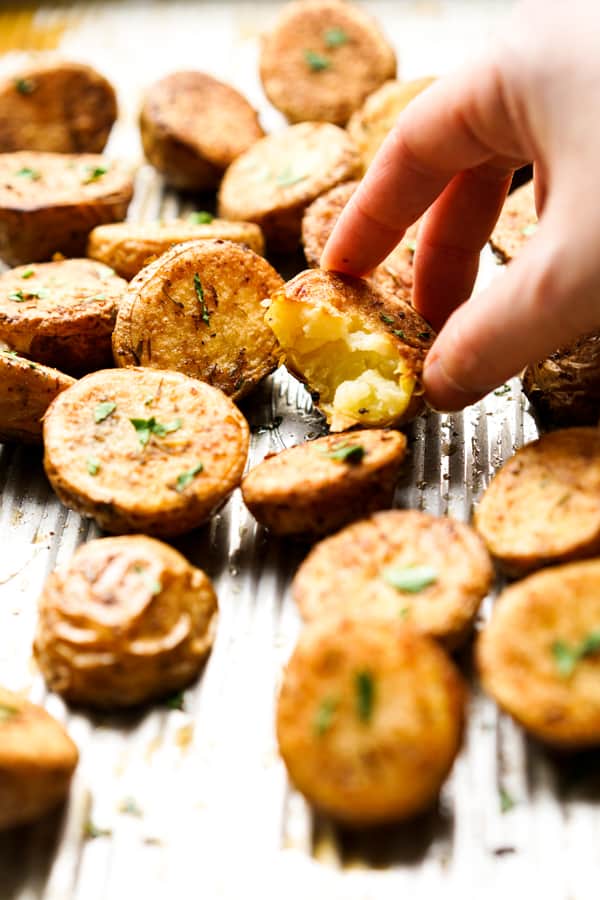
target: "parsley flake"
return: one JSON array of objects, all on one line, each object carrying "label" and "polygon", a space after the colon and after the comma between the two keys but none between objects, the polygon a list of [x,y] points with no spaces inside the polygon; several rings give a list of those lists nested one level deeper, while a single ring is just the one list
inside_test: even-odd
[{"label": "parsley flake", "polygon": [[371,721],[375,700],[375,684],[372,675],[367,671],[362,671],[355,674],[355,688],[356,710],[358,717],[362,722],[367,723]]},{"label": "parsley flake", "polygon": [[190,213],[188,217],[188,221],[193,224],[208,224],[213,221],[214,217],[210,212],[206,211],[195,211]]},{"label": "parsley flake", "polygon": [[141,818],[143,814],[142,810],[134,797],[125,797],[120,803],[117,810],[121,813]]},{"label": "parsley flake", "polygon": [[418,333],[417,336],[420,340],[429,340],[431,337],[431,333],[427,331],[423,331]]},{"label": "parsley flake", "polygon": [[391,332],[396,336],[402,340],[406,339],[405,338],[405,334],[403,330],[396,330],[396,329]]},{"label": "parsley flake", "polygon": [[0,723],[5,722],[15,717],[19,714],[19,709],[11,705],[0,703]]},{"label": "parsley flake", "polygon": [[83,830],[83,835],[84,839],[91,840],[102,837],[108,837],[112,836],[112,830],[101,828],[97,826],[89,819],[85,824]]},{"label": "parsley flake", "polygon": [[199,463],[191,469],[182,473],[177,477],[176,484],[176,492],[182,493],[195,477],[203,471],[204,467],[202,463]]},{"label": "parsley flake", "polygon": [[429,566],[425,565],[421,566],[414,566],[402,568],[388,568],[383,571],[382,576],[385,581],[397,590],[406,593],[418,593],[438,581],[438,576],[436,570]]},{"label": "parsley flake", "polygon": [[33,169],[29,167],[24,167],[15,173],[19,177],[28,178],[33,181],[41,180],[41,175],[38,171]]},{"label": "parsley flake", "polygon": [[8,295],[8,299],[15,302],[23,302],[27,299],[22,290],[18,290],[13,292]]},{"label": "parsley flake", "polygon": [[33,93],[36,88],[35,82],[31,79],[22,78],[18,78],[15,82],[15,87],[18,93],[22,95],[29,95]]},{"label": "parsley flake", "polygon": [[390,316],[383,313],[380,313],[380,317],[381,321],[385,324],[391,325],[394,324],[394,319]]},{"label": "parsley flake", "polygon": [[88,473],[92,476],[96,476],[99,472],[101,468],[101,464],[98,458],[90,456],[86,461],[86,465]]},{"label": "parsley flake", "polygon": [[330,60],[313,50],[307,49],[304,53],[305,60],[312,72],[319,72],[330,68],[331,64]]},{"label": "parsley flake", "polygon": [[340,47],[348,43],[349,38],[346,32],[341,27],[334,27],[325,31],[324,38],[327,47],[332,48]]},{"label": "parsley flake", "polygon": [[114,413],[117,407],[116,403],[110,401],[106,401],[96,405],[94,412],[94,420],[96,424],[101,423]]},{"label": "parsley flake", "polygon": [[528,237],[533,235],[537,231],[538,227],[538,223],[531,223],[523,227],[521,231],[523,235]]},{"label": "parsley flake", "polygon": [[193,281],[194,281],[194,287],[201,309],[201,320],[208,326],[210,326],[210,318],[204,295],[203,287],[198,273],[195,273]]},{"label": "parsley flake", "polygon": [[336,699],[332,697],[326,697],[321,703],[318,708],[313,723],[313,731],[318,737],[322,736],[331,728],[338,703]]},{"label": "parsley flake", "polygon": [[365,454],[365,450],[363,446],[358,444],[341,444],[330,451],[321,451],[323,455],[330,459],[337,461],[355,464],[360,463]]},{"label": "parsley flake", "polygon": [[162,591],[162,584],[156,579],[152,577],[147,569],[143,566],[138,564],[134,566],[134,571],[138,574],[142,576],[152,596],[157,596]]},{"label": "parsley flake", "polygon": [[600,650],[600,630],[591,631],[578,645],[569,645],[565,641],[559,640],[555,641],[552,646],[552,652],[556,666],[560,674],[566,678],[570,677],[573,673],[578,663],[585,658],[597,654]]},{"label": "parsley flake", "polygon": [[85,184],[89,184],[94,182],[98,180],[102,177],[108,172],[108,168],[103,166],[98,166],[96,167],[87,167],[88,174],[84,179],[82,183]]},{"label": "parsley flake", "polygon": [[168,434],[176,431],[180,429],[182,425],[182,419],[177,417],[173,422],[166,424],[160,424],[154,416],[148,419],[134,418],[130,418],[130,422],[136,431],[142,448],[147,445],[152,434],[158,437],[164,437]]},{"label": "parsley flake", "polygon": [[507,383],[503,385],[492,393],[496,396],[500,397],[505,395],[511,391],[511,385]]},{"label": "parsley flake", "polygon": [[414,254],[416,251],[416,240],[412,239],[405,239],[404,243],[408,250]]},{"label": "parsley flake", "polygon": [[499,787],[500,810],[503,815],[513,809],[516,805],[516,801],[514,799],[504,787]]},{"label": "parsley flake", "polygon": [[184,706],[184,695],[183,690],[172,695],[166,699],[165,703],[168,708],[174,710],[178,710],[183,711],[185,707]]},{"label": "parsley flake", "polygon": [[28,269],[24,271],[21,275],[22,280],[23,279],[28,279],[34,276],[36,271],[32,268],[28,268]]}]

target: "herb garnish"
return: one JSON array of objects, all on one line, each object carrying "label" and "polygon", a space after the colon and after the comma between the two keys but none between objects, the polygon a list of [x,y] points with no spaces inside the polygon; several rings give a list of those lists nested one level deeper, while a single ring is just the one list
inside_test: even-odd
[{"label": "herb garnish", "polygon": [[96,476],[99,472],[101,468],[101,463],[97,457],[89,456],[86,461],[86,465],[88,473],[92,476]]},{"label": "herb garnish", "polygon": [[365,455],[365,450],[363,446],[358,444],[346,444],[339,445],[330,451],[321,451],[322,454],[328,458],[337,461],[351,463],[355,464],[360,463]]},{"label": "herb garnish", "polygon": [[192,482],[195,477],[203,471],[204,467],[202,463],[199,463],[191,469],[182,473],[177,477],[176,484],[176,492],[182,493],[188,485]]},{"label": "herb garnish", "polygon": [[383,571],[382,576],[385,581],[397,590],[408,593],[419,593],[427,587],[437,582],[438,578],[437,572],[430,566],[424,565],[422,566],[414,566],[402,568],[388,568]]},{"label": "herb garnish", "polygon": [[362,671],[355,674],[356,711],[359,718],[362,722],[368,723],[372,717],[375,699],[375,685],[372,675],[367,671]]},{"label": "herb garnish", "polygon": [[417,336],[420,340],[429,340],[431,337],[431,333],[427,331],[423,331],[418,333]]},{"label": "herb garnish", "polygon": [[507,383],[499,388],[493,392],[495,396],[503,396],[511,391],[511,385]]},{"label": "herb garnish", "polygon": [[318,72],[330,68],[331,64],[330,60],[313,50],[307,49],[304,53],[305,60],[310,69],[314,72]]},{"label": "herb garnish", "polygon": [[152,596],[157,596],[162,591],[162,585],[158,580],[151,577],[148,570],[139,564],[134,566],[134,571],[138,574],[143,576],[146,583],[151,592]]},{"label": "herb garnish", "polygon": [[7,721],[19,714],[19,708],[6,704],[0,703],[0,723]]},{"label": "herb garnish", "polygon": [[112,835],[112,830],[108,829],[104,829],[97,826],[90,820],[87,820],[83,829],[83,835],[84,839],[94,839],[102,837],[108,837]]},{"label": "herb garnish", "polygon": [[306,179],[309,175],[305,174],[298,175],[293,173],[289,166],[276,178],[276,183],[278,187],[289,187]]},{"label": "herb garnish", "polygon": [[578,645],[569,645],[565,641],[559,640],[555,641],[552,647],[552,653],[559,672],[563,677],[567,678],[571,676],[579,662],[586,657],[594,655],[600,651],[600,630],[591,631]]},{"label": "herb garnish", "polygon": [[195,273],[193,281],[194,281],[194,287],[201,309],[201,320],[208,326],[210,326],[210,318],[206,303],[202,284],[198,273]]},{"label": "herb garnish", "polygon": [[531,236],[537,231],[538,227],[538,223],[530,223],[522,228],[521,232],[525,236]]},{"label": "herb garnish", "polygon": [[408,250],[414,254],[416,251],[416,240],[412,239],[405,239],[405,246],[406,246]]},{"label": "herb garnish", "polygon": [[336,48],[345,45],[349,40],[347,33],[341,27],[334,27],[325,31],[324,38],[326,45],[330,48]]},{"label": "herb garnish", "polygon": [[321,703],[318,708],[313,723],[313,729],[315,734],[320,737],[324,735],[331,727],[336,709],[338,704],[336,699],[332,697],[326,697]]},{"label": "herb garnish", "polygon": [[95,407],[94,414],[94,420],[96,424],[101,423],[114,413],[117,407],[116,403],[109,401],[101,402]]},{"label": "herb garnish", "polygon": [[15,80],[15,87],[18,93],[25,95],[30,95],[36,89],[36,85],[34,81],[30,79],[20,78]]},{"label": "herb garnish", "polygon": [[516,801],[514,799],[505,788],[501,786],[499,789],[500,809],[502,814],[506,813],[513,809],[516,805]]},{"label": "herb garnish", "polygon": [[165,425],[158,422],[154,416],[148,419],[134,418],[130,418],[130,422],[136,430],[141,446],[144,447],[148,444],[151,434],[153,434],[158,437],[163,437],[180,429],[182,425],[182,418],[177,418],[172,422]]},{"label": "herb garnish", "polygon": [[392,330],[392,333],[399,338],[403,340],[405,339],[405,334],[403,330]]},{"label": "herb garnish", "polygon": [[28,279],[35,275],[35,271],[33,268],[29,268],[21,274],[21,278],[24,279]]},{"label": "herb garnish", "polygon": [[380,318],[383,323],[389,325],[394,324],[394,320],[393,317],[391,317],[383,313],[380,313]]},{"label": "herb garnish", "polygon": [[214,217],[210,212],[206,211],[195,211],[190,213],[187,220],[193,224],[208,224],[213,221]]},{"label": "herb garnish", "polygon": [[15,174],[20,177],[28,178],[33,181],[41,180],[41,175],[38,171],[33,169],[29,167],[24,167],[15,173]]},{"label": "herb garnish", "polygon": [[142,817],[143,813],[140,807],[134,797],[125,797],[120,803],[117,810],[121,813],[137,817]]},{"label": "herb garnish", "polygon": [[8,295],[8,299],[15,302],[23,302],[27,299],[22,290],[18,290],[13,292]]},{"label": "herb garnish", "polygon": [[103,166],[96,167],[87,167],[88,174],[86,178],[83,180],[83,184],[87,184],[95,182],[103,176],[108,172],[108,168]]},{"label": "herb garnish", "polygon": [[168,708],[174,710],[184,710],[184,695],[183,690],[172,695],[166,699],[165,703]]}]

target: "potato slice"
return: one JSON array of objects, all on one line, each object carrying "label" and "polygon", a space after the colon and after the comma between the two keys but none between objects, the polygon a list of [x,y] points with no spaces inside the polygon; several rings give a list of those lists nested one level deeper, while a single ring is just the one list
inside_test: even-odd
[{"label": "potato slice", "polygon": [[209,578],[171,547],[147,537],[137,535],[96,540],[81,546],[66,566],[53,572],[47,580],[40,599],[39,618],[34,648],[37,661],[49,688],[61,694],[70,702],[97,707],[114,708],[136,705],[182,689],[196,678],[212,645],[216,625],[217,599]]},{"label": "potato slice", "polygon": [[161,536],[175,536],[198,526],[220,507],[240,482],[248,453],[249,433],[247,422],[231,401],[221,391],[179,373],[148,369],[103,370],[85,377],[55,399],[44,420],[45,469],[52,486],[64,504],[96,520],[100,527],[112,533],[145,532]]},{"label": "potato slice", "polygon": [[493,233],[490,238],[490,246],[500,262],[507,263],[517,255],[530,237],[534,234],[537,229],[538,220],[535,203],[534,184],[530,181],[514,191],[507,198]]},{"label": "potato slice", "polygon": [[266,317],[284,352],[286,364],[291,371],[307,384],[333,431],[341,431],[359,424],[374,427],[396,425],[410,421],[422,411],[424,406],[420,378],[424,359],[434,336],[432,329],[407,302],[384,293],[362,280],[314,269],[301,273],[272,296]]},{"label": "potato slice", "polygon": [[392,504],[397,477],[406,453],[406,439],[403,434],[391,431],[356,431],[347,439],[336,436],[328,436],[299,445],[268,457],[245,477],[242,486],[243,500],[257,520],[275,534],[318,535],[326,534],[359,517]]},{"label": "potato slice", "polygon": [[92,154],[61,154],[23,151],[0,154],[0,258],[9,265],[49,260],[56,252],[68,257],[84,256],[88,233],[99,224],[123,220],[134,192],[130,173],[123,164]]},{"label": "potato slice", "polygon": [[195,240],[218,239],[243,244],[259,255],[264,255],[264,239],[259,226],[248,222],[230,222],[212,218],[206,213],[206,223],[195,224],[191,218],[166,222],[118,223],[99,226],[92,231],[88,239],[87,255],[110,265],[122,278],[131,279],[145,266],[177,244]]},{"label": "potato slice", "polygon": [[0,687],[0,830],[6,829],[35,821],[63,802],[68,792],[72,776],[78,761],[78,750],[61,725],[42,708],[25,700],[19,695]]},{"label": "potato slice", "polygon": [[73,259],[18,267],[0,275],[0,339],[13,349],[45,365],[56,367],[73,374],[82,374],[109,365],[112,361],[111,339],[119,304],[128,284],[105,265],[86,259]]},{"label": "potato slice", "polygon": [[395,76],[397,63],[394,50],[373,18],[356,5],[338,0],[302,0],[284,5],[272,30],[264,37],[260,61],[260,75],[267,97],[291,122],[324,121],[344,125],[368,95],[387,79]]},{"label": "potato slice", "polygon": [[113,337],[114,358],[119,366],[147,366],[153,368],[178,370],[212,384],[237,399],[249,392],[256,383],[276,368],[278,361],[278,348],[273,334],[264,321],[263,299],[282,285],[282,280],[268,262],[245,247],[229,242],[207,240],[178,245],[142,271],[131,284],[121,304]]},{"label": "potato slice", "polygon": [[307,206],[320,195],[338,184],[352,179],[357,175],[360,164],[358,153],[345,131],[331,124],[306,122],[268,136],[261,140],[231,165],[224,178],[220,189],[218,207],[220,216],[227,219],[257,222],[262,228],[270,250],[281,252],[293,251],[299,244],[303,214]]},{"label": "potato slice", "polygon": [[0,441],[14,441],[28,443],[42,443],[42,419],[49,405],[58,394],[75,383],[74,379],[63,373],[19,357],[15,351],[0,351]]},{"label": "potato slice", "polygon": [[477,646],[477,660],[483,686],[505,710],[537,738],[559,748],[570,750],[600,745],[600,560],[593,560],[565,565],[534,574],[505,590],[498,599],[490,622],[480,635]]},{"label": "potato slice", "polygon": [[541,566],[596,555],[600,550],[600,431],[593,428],[571,428],[545,435],[522,448],[499,470],[488,487],[475,512],[475,526],[491,553],[508,573],[517,576]]},{"label": "potato slice", "polygon": [[328,618],[305,628],[284,674],[277,710],[277,733],[280,751],[293,784],[315,806],[346,825],[365,826],[404,819],[420,813],[433,804],[460,748],[464,714],[465,691],[460,675],[442,649],[432,641],[401,622],[360,616],[356,618]]},{"label": "potato slice", "polygon": [[104,149],[117,115],[117,103],[114,88],[103,76],[90,66],[66,61],[57,61],[25,67],[0,81],[0,153],[22,150],[43,151],[63,153],[100,153]]}]

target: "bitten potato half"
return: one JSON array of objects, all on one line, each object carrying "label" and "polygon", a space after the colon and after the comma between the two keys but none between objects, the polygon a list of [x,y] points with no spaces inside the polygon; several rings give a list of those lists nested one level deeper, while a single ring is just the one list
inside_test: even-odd
[{"label": "bitten potato half", "polygon": [[264,322],[263,300],[283,285],[283,281],[267,261],[246,247],[229,242],[204,240],[178,245],[140,272],[132,282],[121,304],[113,337],[114,358],[118,365],[178,370],[215,386],[237,399],[249,392],[255,384],[278,366],[278,347],[273,333]]},{"label": "bitten potato half", "polygon": [[244,97],[232,87],[198,71],[184,71],[170,74],[149,88],[142,107],[140,121],[142,142],[145,154],[150,163],[163,174],[169,183],[180,189],[209,190],[216,188],[226,168],[255,142],[264,136],[256,111]]},{"label": "bitten potato half", "polygon": [[300,241],[302,217],[307,206],[319,196],[338,184],[355,178],[359,172],[360,160],[355,147],[344,130],[328,123],[304,122],[262,139],[230,166],[221,185],[218,204],[219,215],[227,219],[257,222],[263,230],[269,249],[273,251],[288,252],[296,249]]},{"label": "bitten potato half", "polygon": [[480,635],[477,646],[477,663],[484,687],[505,710],[538,739],[562,749],[573,750],[600,744],[600,561],[593,560],[560,566],[537,573],[506,589],[495,604],[491,621]]},{"label": "bitten potato half", "polygon": [[289,370],[307,384],[333,431],[342,431],[357,425],[381,427],[406,423],[422,412],[424,406],[421,376],[424,359],[434,337],[433,331],[408,302],[377,289],[365,281],[313,268],[301,273],[272,296],[266,317],[282,348]]},{"label": "bitten potato half", "polygon": [[122,277],[130,280],[144,267],[177,244],[191,241],[211,239],[225,240],[245,245],[259,255],[264,255],[264,239],[259,226],[248,222],[231,222],[212,218],[207,214],[208,222],[196,224],[188,218],[166,222],[118,223],[99,226],[92,231],[88,240],[87,255],[108,264]]},{"label": "bitten potato half", "polygon": [[349,526],[316,546],[299,568],[293,583],[293,596],[305,620],[310,622],[334,614],[374,614],[407,621],[421,632],[439,640],[449,649],[457,649],[469,635],[481,602],[491,588],[494,573],[490,558],[481,540],[469,526],[449,518],[437,518],[418,511],[391,510],[381,512]]},{"label": "bitten potato half", "polygon": [[85,377],[54,399],[44,419],[45,471],[62,503],[95,520],[102,529],[114,533],[144,532],[169,537],[189,531],[206,521],[240,483],[247,456],[249,440],[248,423],[232,402],[221,391],[180,373],[148,369],[103,370]]},{"label": "bitten potato half", "polygon": [[406,437],[399,432],[378,430],[353,432],[349,437],[328,436],[288,449],[267,458],[247,475],[242,483],[243,500],[256,519],[275,534],[320,535],[334,531],[352,520],[392,504],[395,486],[401,466],[406,454]]},{"label": "bitten potato half", "polygon": [[134,191],[130,173],[123,164],[92,154],[64,154],[22,151],[0,154],[0,258],[9,265],[50,260],[56,252],[68,257],[84,256],[88,234],[97,225],[124,219]]},{"label": "bitten potato half", "polygon": [[43,366],[18,356],[15,351],[0,351],[0,442],[13,441],[27,443],[42,443],[42,419],[49,405],[58,394],[75,383],[73,378],[55,369]]},{"label": "bitten potato half", "polygon": [[595,555],[600,552],[600,430],[593,428],[572,428],[549,433],[520,449],[495,475],[475,512],[474,524],[491,553],[508,574],[517,576],[539,567]]},{"label": "bitten potato half", "polygon": [[538,220],[535,203],[534,184],[530,181],[514,191],[507,198],[493,233],[490,238],[490,246],[500,262],[507,263],[517,255],[530,237],[536,232]]},{"label": "bitten potato half", "polygon": [[343,125],[369,94],[387,80],[395,76],[397,64],[394,50],[375,20],[355,4],[331,0],[301,0],[284,6],[270,32],[264,36],[260,60],[260,75],[267,97],[291,122],[322,121]]},{"label": "bitten potato half", "polygon": [[41,707],[24,700],[21,696],[0,687],[0,830],[34,822],[63,802],[67,795],[73,773],[78,763],[78,750],[61,725]]},{"label": "bitten potato half", "polygon": [[66,566],[53,572],[47,580],[40,599],[38,624],[34,648],[37,661],[48,686],[71,702],[101,708],[115,708],[137,705],[182,689],[196,678],[213,643],[217,613],[217,599],[209,578],[171,547],[145,536],[136,535],[95,540],[80,547]]},{"label": "bitten potato half", "polygon": [[44,151],[63,153],[100,153],[104,149],[118,113],[115,91],[110,82],[90,66],[66,61],[61,61],[30,66],[0,80],[0,153],[23,150]]},{"label": "bitten potato half", "polygon": [[111,339],[119,304],[128,284],[105,265],[86,259],[71,259],[54,262],[22,266],[0,274],[0,339],[12,349],[41,363],[77,375],[110,365],[112,361]]},{"label": "bitten potato half", "polygon": [[409,818],[432,806],[460,748],[464,717],[465,691],[461,677],[441,647],[402,622],[362,617],[354,618],[330,618],[306,627],[285,672],[277,709],[277,734],[280,751],[293,784],[312,804],[342,823],[353,826],[367,826]]}]

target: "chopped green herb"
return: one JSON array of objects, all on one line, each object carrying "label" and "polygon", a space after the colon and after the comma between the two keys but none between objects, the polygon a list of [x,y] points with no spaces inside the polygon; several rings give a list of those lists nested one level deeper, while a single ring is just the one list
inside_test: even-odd
[{"label": "chopped green herb", "polygon": [[146,583],[151,592],[152,596],[157,596],[162,591],[162,585],[158,580],[151,577],[147,569],[143,566],[138,564],[134,566],[134,571],[138,574],[143,576]]},{"label": "chopped green herb", "polygon": [[24,167],[15,173],[20,177],[28,178],[33,181],[37,181],[41,178],[41,174],[37,171],[29,167]]},{"label": "chopped green herb", "polygon": [[3,355],[7,355],[13,357],[18,357],[19,353],[15,350],[3,350],[1,351]]},{"label": "chopped green herb", "polygon": [[101,464],[97,457],[88,457],[86,461],[86,465],[88,473],[92,476],[96,476],[99,472],[101,468]]},{"label": "chopped green herb", "polygon": [[180,493],[184,491],[187,486],[191,483],[196,476],[202,472],[204,467],[202,463],[199,463],[188,471],[182,473],[177,477],[176,486],[176,491]]},{"label": "chopped green herb", "polygon": [[25,95],[30,95],[36,89],[36,85],[34,81],[30,79],[18,78],[15,82],[15,87],[18,93]]},{"label": "chopped green herb", "polygon": [[151,406],[155,399],[155,395],[151,395],[147,397],[146,397],[144,401],[144,405],[149,406]]},{"label": "chopped green herb", "polygon": [[108,172],[108,168],[103,166],[96,167],[87,167],[88,175],[83,179],[83,184],[87,184],[92,183],[98,180],[102,177]]},{"label": "chopped green herb", "polygon": [[143,813],[135,798],[131,797],[125,797],[118,806],[118,810],[120,813],[142,818]]},{"label": "chopped green herb", "polygon": [[538,227],[538,223],[530,223],[522,228],[522,234],[525,236],[531,236],[537,231]]},{"label": "chopped green herb", "polygon": [[495,396],[503,396],[510,392],[511,390],[511,385],[509,384],[505,384],[493,392]]},{"label": "chopped green herb", "polygon": [[27,299],[22,290],[18,290],[13,292],[8,295],[8,299],[15,302],[23,302]]},{"label": "chopped green herb", "polygon": [[314,733],[319,737],[323,736],[331,727],[336,709],[338,704],[336,699],[332,697],[326,697],[321,703],[318,708],[314,719],[313,726]]},{"label": "chopped green herb", "polygon": [[349,40],[347,33],[341,27],[334,27],[325,31],[324,38],[326,45],[330,48],[336,48],[345,45]]},{"label": "chopped green herb", "polygon": [[16,302],[24,302],[33,299],[46,299],[48,296],[48,290],[44,288],[37,289],[26,291],[19,289],[13,292],[9,295],[9,299]]},{"label": "chopped green herb", "polygon": [[194,278],[194,287],[201,309],[201,320],[208,326],[210,326],[210,318],[206,303],[202,284],[198,273],[195,273]]},{"label": "chopped green herb", "polygon": [[305,60],[311,71],[316,72],[322,71],[330,68],[331,64],[330,60],[313,50],[307,49],[304,53]]},{"label": "chopped green herb", "polygon": [[106,296],[102,294],[99,294],[89,298],[92,301],[104,301],[106,300]]},{"label": "chopped green herb", "polygon": [[168,708],[174,710],[184,710],[184,695],[183,690],[172,695],[166,699],[165,703]]},{"label": "chopped green herb", "polygon": [[405,339],[405,335],[404,331],[400,330],[393,330],[392,333],[399,338],[403,340]]},{"label": "chopped green herb", "polygon": [[24,279],[28,279],[35,275],[35,271],[33,268],[29,268],[21,274],[21,278]]},{"label": "chopped green herb", "polygon": [[427,331],[422,331],[424,332],[419,332],[417,336],[420,340],[429,340],[431,337],[431,333]]},{"label": "chopped green herb", "polygon": [[408,250],[412,252],[414,254],[416,251],[416,240],[412,239],[405,239],[405,244]]},{"label": "chopped green herb", "polygon": [[600,630],[595,630],[589,634],[577,645],[572,646],[561,640],[556,640],[552,646],[552,653],[559,672],[565,678],[570,677],[573,673],[578,663],[586,657],[594,655],[600,651]]},{"label": "chopped green herb", "polygon": [[193,224],[208,224],[212,222],[214,217],[210,212],[206,211],[195,211],[190,213],[188,217],[188,221]]},{"label": "chopped green herb", "polygon": [[438,578],[437,572],[430,566],[424,565],[422,566],[414,566],[402,568],[388,568],[383,571],[382,576],[385,581],[397,590],[408,593],[419,593],[427,587],[437,582]]},{"label": "chopped green herb", "polygon": [[102,837],[108,837],[112,835],[112,831],[109,829],[104,829],[97,826],[89,819],[85,824],[83,830],[83,837],[90,840]]},{"label": "chopped green herb", "polygon": [[321,451],[323,455],[332,460],[356,464],[361,462],[365,454],[365,450],[363,446],[358,444],[346,444],[339,445],[330,451]]},{"label": "chopped green herb", "polygon": [[500,809],[502,814],[506,813],[513,809],[516,805],[516,801],[514,799],[505,788],[501,786],[499,789]]},{"label": "chopped green herb", "polygon": [[141,446],[145,447],[148,443],[151,433],[158,437],[164,437],[168,434],[176,431],[180,429],[182,425],[182,418],[177,418],[171,423],[164,425],[158,422],[154,416],[148,419],[131,418],[130,422],[136,430]]},{"label": "chopped green herb", "polygon": [[19,708],[6,704],[0,703],[0,723],[5,722],[17,716],[19,712]]},{"label": "chopped green herb", "polygon": [[381,313],[380,316],[381,321],[385,324],[389,325],[394,324],[394,318],[385,314]]},{"label": "chopped green herb", "polygon": [[278,187],[289,187],[306,179],[309,175],[305,174],[294,174],[289,166],[276,178],[276,183]]},{"label": "chopped green herb", "polygon": [[362,722],[368,723],[372,717],[375,699],[375,686],[372,675],[366,671],[362,671],[355,674],[356,711],[359,718]]},{"label": "chopped green herb", "polygon": [[114,413],[117,407],[116,403],[110,401],[106,401],[96,405],[94,412],[94,420],[96,424],[101,423]]}]

